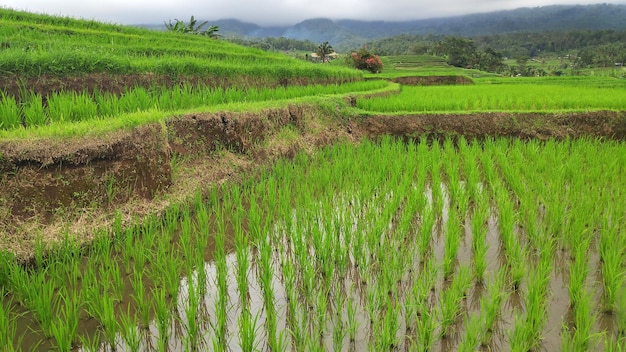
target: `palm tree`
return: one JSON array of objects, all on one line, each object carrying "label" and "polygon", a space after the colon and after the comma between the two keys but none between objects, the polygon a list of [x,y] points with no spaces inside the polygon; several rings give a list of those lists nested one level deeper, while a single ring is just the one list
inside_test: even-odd
[{"label": "palm tree", "polygon": [[328,41],[325,41],[325,42],[318,46],[316,52],[321,59],[322,63],[326,62],[328,55],[334,52],[334,50],[331,45],[329,45]]}]

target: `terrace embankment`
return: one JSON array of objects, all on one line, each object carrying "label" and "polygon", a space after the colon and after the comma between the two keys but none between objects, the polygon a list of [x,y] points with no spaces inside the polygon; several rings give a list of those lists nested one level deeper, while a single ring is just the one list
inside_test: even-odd
[{"label": "terrace embankment", "polygon": [[624,140],[626,136],[626,112],[534,113],[500,113],[382,116],[341,116],[341,107],[339,103],[336,108],[292,105],[288,107],[257,112],[195,114],[173,117],[162,123],[150,124],[127,131],[119,131],[100,136],[34,140],[0,141],[0,200],[1,248],[10,250],[23,257],[30,257],[37,240],[60,241],[66,232],[83,234],[111,224],[117,211],[130,223],[137,217],[162,211],[176,200],[183,200],[196,190],[210,184],[237,177],[278,157],[291,157],[301,150],[311,151],[318,147],[344,139],[357,141],[363,138],[390,135],[412,138],[426,136],[462,135],[469,139],[493,136],[509,136],[523,138],[575,138],[589,136]]},{"label": "terrace embankment", "polygon": [[588,112],[544,113],[504,113],[500,112],[488,113],[452,114],[390,115],[369,117],[360,122],[358,129],[362,135],[370,137],[385,135],[391,135],[405,137],[462,135],[468,139],[483,139],[487,137],[505,136],[526,139],[546,139],[553,138],[557,139],[591,137],[598,137],[621,140],[626,139],[626,112],[602,111]]},{"label": "terrace embankment", "polygon": [[131,87],[142,87],[149,89],[162,86],[170,88],[181,85],[217,87],[223,88],[238,87],[260,87],[264,88],[282,86],[293,86],[315,84],[345,83],[354,79],[329,78],[324,80],[320,79],[309,79],[300,77],[278,78],[262,80],[244,76],[222,78],[210,76],[176,75],[177,76],[149,73],[123,74],[90,73],[76,76],[68,76],[42,75],[31,77],[23,77],[15,75],[0,76],[0,91],[9,96],[15,97],[19,101],[24,93],[41,95],[45,104],[49,96],[56,93],[67,92],[78,92],[85,91],[91,93],[95,91],[117,95],[123,94]]},{"label": "terrace embankment", "polygon": [[464,76],[407,76],[403,77],[398,77],[393,79],[392,81],[403,85],[416,85],[420,86],[433,85],[470,85],[475,83],[469,78]]}]

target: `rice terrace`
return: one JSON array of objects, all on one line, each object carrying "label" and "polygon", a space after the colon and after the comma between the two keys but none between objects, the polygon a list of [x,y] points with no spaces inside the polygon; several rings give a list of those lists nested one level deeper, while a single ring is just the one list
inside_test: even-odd
[{"label": "rice terrace", "polygon": [[343,59],[317,63],[205,36],[136,28],[0,8],[0,351],[625,351],[626,339],[626,70],[612,68],[612,73],[521,77],[451,66],[435,55],[382,56],[383,72],[371,73],[350,67]]}]

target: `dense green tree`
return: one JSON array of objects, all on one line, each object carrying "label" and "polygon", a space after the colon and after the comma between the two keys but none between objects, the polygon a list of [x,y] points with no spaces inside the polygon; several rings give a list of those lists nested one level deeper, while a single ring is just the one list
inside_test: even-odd
[{"label": "dense green tree", "polygon": [[473,67],[477,60],[477,54],[475,42],[469,39],[461,37],[446,36],[444,39],[435,44],[435,52],[436,54],[445,56],[449,65],[460,67]]},{"label": "dense green tree", "polygon": [[492,72],[499,72],[503,71],[506,66],[503,61],[504,57],[503,57],[502,53],[496,51],[490,47],[488,47],[483,51],[477,54],[479,58],[478,63],[478,69],[485,71]]}]

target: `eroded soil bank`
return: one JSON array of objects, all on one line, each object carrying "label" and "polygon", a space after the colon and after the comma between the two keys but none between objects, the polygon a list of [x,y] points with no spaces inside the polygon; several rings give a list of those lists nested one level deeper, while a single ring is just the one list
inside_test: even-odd
[{"label": "eroded soil bank", "polygon": [[173,202],[184,199],[201,187],[239,177],[256,168],[263,167],[278,157],[291,157],[301,150],[312,151],[319,147],[344,139],[355,141],[387,135],[409,138],[456,136],[462,135],[469,139],[496,136],[548,139],[595,137],[622,140],[626,138],[626,112],[534,113],[502,113],[422,115],[341,117],[339,104],[333,112],[326,108],[293,105],[280,109],[272,109],[259,112],[196,114],[174,117],[161,124],[149,124],[130,131],[118,131],[104,136],[43,140],[0,141],[0,182],[2,189],[0,196],[0,249],[12,251],[25,260],[30,257],[37,241],[55,242],[61,240],[68,232],[88,241],[95,229],[110,226],[117,211],[128,224],[146,214],[161,212]]}]

